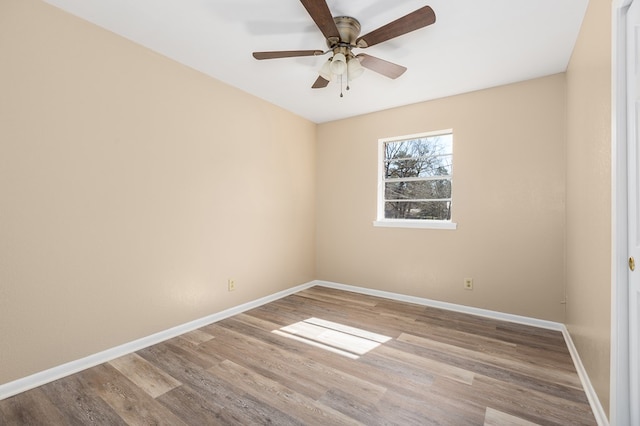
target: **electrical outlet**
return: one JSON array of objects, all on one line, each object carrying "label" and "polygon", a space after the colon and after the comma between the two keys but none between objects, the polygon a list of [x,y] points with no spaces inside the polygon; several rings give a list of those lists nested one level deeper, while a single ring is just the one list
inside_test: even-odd
[{"label": "electrical outlet", "polygon": [[464,281],[464,288],[467,290],[473,290],[473,279],[471,278],[465,278]]},{"label": "electrical outlet", "polygon": [[228,279],[228,291],[234,291],[236,286],[236,283],[234,279]]}]

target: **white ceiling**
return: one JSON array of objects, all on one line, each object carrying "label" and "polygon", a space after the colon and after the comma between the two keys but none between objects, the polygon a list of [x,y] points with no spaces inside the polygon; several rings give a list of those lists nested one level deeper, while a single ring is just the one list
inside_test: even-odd
[{"label": "white ceiling", "polygon": [[173,59],[315,122],[319,123],[552,74],[565,71],[589,0],[326,0],[334,16],[347,15],[360,20],[363,35],[425,5],[430,5],[437,15],[435,24],[366,49],[355,49],[355,53],[366,53],[407,67],[409,71],[394,81],[369,70],[351,83],[351,90],[340,99],[339,82],[332,82],[325,89],[311,89],[319,69],[328,56],[279,59],[256,61],[251,55],[252,51],[326,49],[325,39],[299,0],[44,0],[49,3]]}]

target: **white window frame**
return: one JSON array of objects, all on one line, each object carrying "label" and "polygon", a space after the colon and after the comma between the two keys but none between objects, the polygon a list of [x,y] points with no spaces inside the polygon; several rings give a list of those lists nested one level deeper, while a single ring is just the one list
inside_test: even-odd
[{"label": "white window frame", "polygon": [[[378,178],[377,201],[377,219],[372,223],[376,227],[417,228],[455,230],[458,226],[451,219],[447,220],[411,219],[388,219],[384,217],[385,213],[384,207],[385,199],[385,187],[384,170],[385,152],[384,147],[386,142],[397,142],[406,140],[437,136],[448,134],[453,134],[453,129],[445,129],[436,131],[378,139]],[[450,176],[451,182],[453,182],[452,176]],[[453,198],[453,188],[452,190],[452,200]]]}]

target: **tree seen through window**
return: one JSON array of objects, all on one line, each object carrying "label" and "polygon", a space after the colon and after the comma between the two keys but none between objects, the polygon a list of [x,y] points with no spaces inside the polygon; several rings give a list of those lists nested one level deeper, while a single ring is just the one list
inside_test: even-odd
[{"label": "tree seen through window", "polygon": [[384,142],[383,178],[384,184],[384,219],[451,220],[452,139],[451,133],[434,136],[427,136],[404,140]]}]

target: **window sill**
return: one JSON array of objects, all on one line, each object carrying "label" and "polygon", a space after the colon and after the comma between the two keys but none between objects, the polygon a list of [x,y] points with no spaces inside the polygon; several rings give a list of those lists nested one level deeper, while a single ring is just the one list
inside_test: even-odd
[{"label": "window sill", "polygon": [[385,227],[408,228],[437,229],[454,230],[457,228],[457,224],[449,221],[441,221],[419,220],[396,220],[389,219],[385,220],[377,220],[373,222],[374,227]]}]

